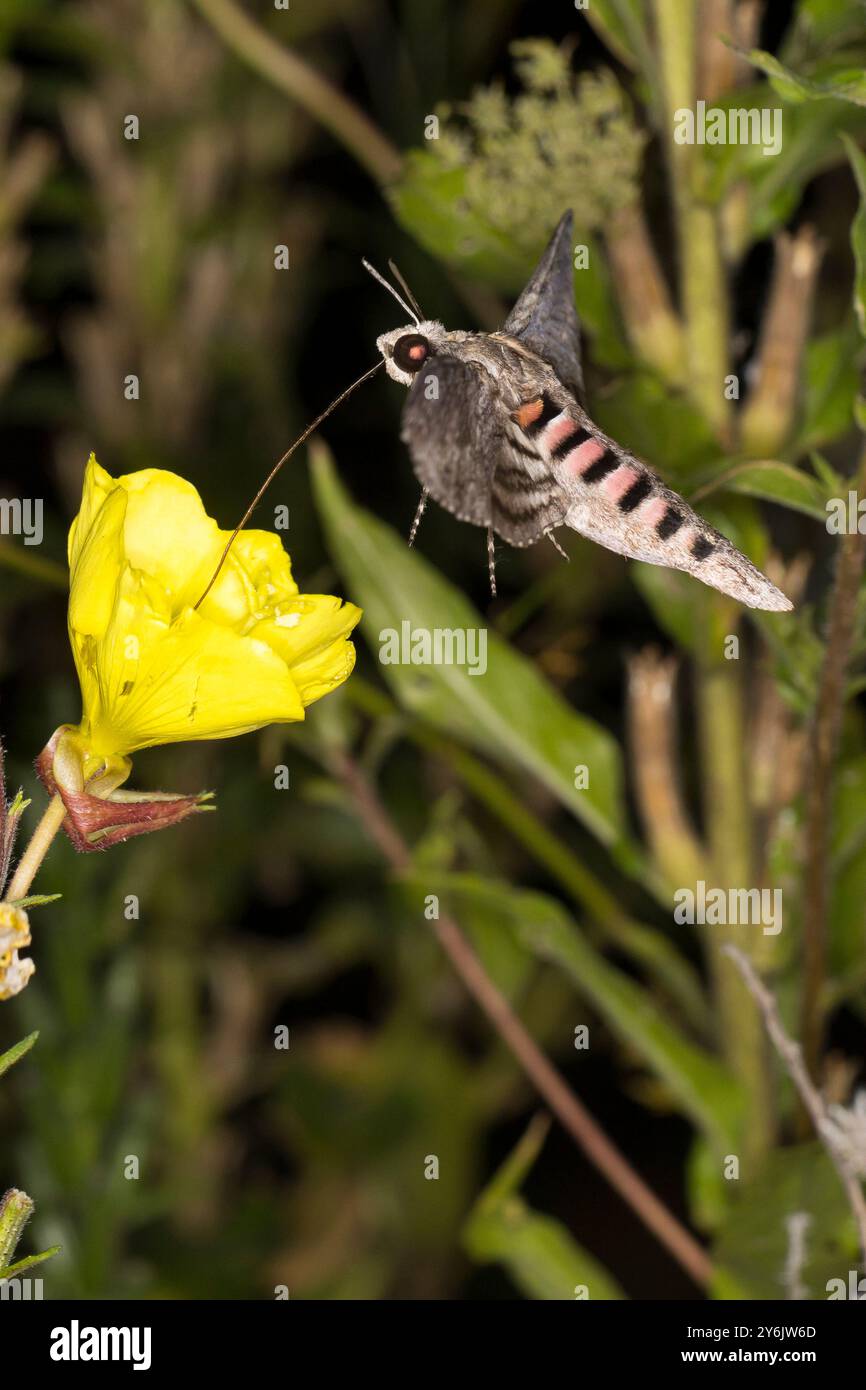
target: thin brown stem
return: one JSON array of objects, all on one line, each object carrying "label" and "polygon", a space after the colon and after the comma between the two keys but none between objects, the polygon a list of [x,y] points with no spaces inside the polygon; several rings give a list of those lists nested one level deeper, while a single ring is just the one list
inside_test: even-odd
[{"label": "thin brown stem", "polygon": [[[808,788],[804,833],[805,855],[804,894],[804,974],[801,1007],[801,1031],[807,1067],[811,1076],[817,1078],[823,1030],[822,998],[825,980],[828,899],[828,866],[833,777],[845,700],[846,674],[856,627],[858,595],[866,557],[866,538],[856,529],[842,537],[830,600],[825,649],[817,699],[808,742],[806,776]],[[866,451],[864,447],[856,482],[857,495],[866,496]]]},{"label": "thin brown stem", "polygon": [[[452,916],[442,915],[429,923],[451,963],[504,1042],[576,1144],[693,1279],[702,1287],[708,1284],[713,1270],[708,1256],[688,1230],[673,1216],[610,1140],[536,1044],[484,968]],[[334,770],[353,798],[362,823],[392,868],[401,874],[411,869],[411,853],[372,785],[350,757],[343,752],[333,755]]]}]

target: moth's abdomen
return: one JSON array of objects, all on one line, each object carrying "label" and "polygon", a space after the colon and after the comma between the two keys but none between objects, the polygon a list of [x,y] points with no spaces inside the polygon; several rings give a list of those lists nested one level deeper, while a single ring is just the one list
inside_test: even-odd
[{"label": "moth's abdomen", "polygon": [[567,500],[564,523],[610,549],[633,558],[689,572],[702,581],[753,607],[779,611],[791,608],[790,601],[725,538],[697,514],[648,467],[598,432],[576,404],[559,405],[545,393],[514,410],[512,418],[548,466]]}]

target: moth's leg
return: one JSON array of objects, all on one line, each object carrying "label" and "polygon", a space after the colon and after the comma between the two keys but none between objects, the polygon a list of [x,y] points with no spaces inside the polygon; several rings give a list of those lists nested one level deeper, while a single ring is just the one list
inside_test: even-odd
[{"label": "moth's leg", "polygon": [[491,592],[491,596],[495,598],[497,594],[495,571],[494,533],[492,528],[488,527],[487,532],[487,540],[488,566]]},{"label": "moth's leg", "polygon": [[408,543],[410,547],[414,545],[419,525],[427,504],[428,495],[428,488],[423,488],[419,502],[409,534]]},{"label": "moth's leg", "polygon": [[567,562],[570,558],[558,541],[553,532],[553,528],[547,528],[544,533],[547,538],[549,539],[556,549],[563,557]]}]

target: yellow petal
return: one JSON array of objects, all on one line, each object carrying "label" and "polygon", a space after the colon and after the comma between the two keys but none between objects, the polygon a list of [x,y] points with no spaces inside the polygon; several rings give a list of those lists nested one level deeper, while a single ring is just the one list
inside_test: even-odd
[{"label": "yellow petal", "polygon": [[174,474],[161,470],[144,470],[120,480],[128,496],[124,541],[128,563],[158,582],[173,599],[176,612],[197,600],[217,562],[222,549],[221,534],[216,522],[207,515],[198,493],[192,484]]},{"label": "yellow petal", "polygon": [[96,517],[109,494],[116,489],[117,483],[98,463],[92,452],[86,465],[80,510],[70,528],[68,539],[68,557],[70,570],[74,569],[81,547],[85,542]]},{"label": "yellow petal", "polygon": [[71,568],[68,619],[70,628],[80,634],[96,637],[102,634],[108,626],[115,604],[116,591],[124,563],[123,535],[126,513],[126,494],[121,490],[114,490],[88,520],[89,524],[80,530],[74,546],[75,559]]},{"label": "yellow petal", "polygon": [[347,641],[333,645],[292,669],[292,675],[298,689],[303,705],[306,706],[328,694],[348,678],[354,668],[356,656],[354,645]]},{"label": "yellow petal", "polygon": [[109,706],[90,728],[94,752],[133,751],[149,746],[187,740],[228,737],[272,723],[303,719],[304,707],[286,664],[263,642],[234,633],[188,609],[159,636],[154,636],[142,650],[137,673],[126,689],[114,690]]}]

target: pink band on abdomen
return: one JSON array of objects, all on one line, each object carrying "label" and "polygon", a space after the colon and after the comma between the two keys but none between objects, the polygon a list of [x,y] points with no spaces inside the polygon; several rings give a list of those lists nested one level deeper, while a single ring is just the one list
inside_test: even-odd
[{"label": "pink band on abdomen", "polygon": [[546,428],[542,437],[542,447],[551,452],[562,442],[577,433],[578,427],[575,421],[566,413],[562,412],[554,418]]},{"label": "pink band on abdomen", "polygon": [[637,470],[629,465],[621,465],[603,483],[604,491],[611,501],[618,502],[637,480],[640,475]]},{"label": "pink band on abdomen", "polygon": [[669,505],[668,499],[662,497],[654,497],[643,504],[639,511],[640,521],[651,526],[658,524],[667,513]]},{"label": "pink band on abdomen", "polygon": [[563,461],[564,467],[573,474],[579,475],[586,471],[592,464],[600,458],[605,451],[605,447],[595,439],[589,438],[566,455]]}]

